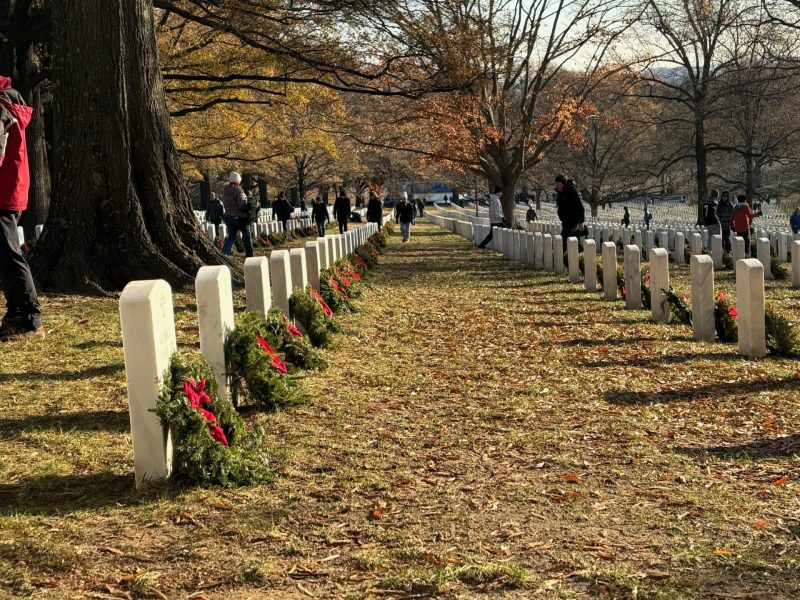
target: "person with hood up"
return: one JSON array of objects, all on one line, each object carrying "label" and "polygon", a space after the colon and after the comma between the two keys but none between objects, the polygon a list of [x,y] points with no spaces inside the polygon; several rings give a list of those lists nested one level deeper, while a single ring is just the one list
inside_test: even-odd
[{"label": "person with hood up", "polygon": [[800,233],[800,207],[795,207],[794,211],[790,217],[790,225],[791,229],[794,234]]},{"label": "person with hood up", "polygon": [[9,341],[27,337],[44,337],[40,305],[29,266],[21,251],[18,234],[18,222],[23,211],[27,208],[30,179],[25,131],[30,122],[33,113],[32,108],[27,106],[19,92],[13,89],[11,79],[7,77],[0,77],[0,279],[7,306],[7,312],[0,323],[0,341]]},{"label": "person with hood up", "polygon": [[239,232],[241,231],[244,243],[246,256],[253,257],[253,246],[249,224],[248,205],[248,198],[241,185],[242,178],[239,173],[233,171],[229,173],[228,184],[224,189],[223,196],[224,214],[223,218],[228,232],[228,236],[221,251],[225,255],[230,255]]}]

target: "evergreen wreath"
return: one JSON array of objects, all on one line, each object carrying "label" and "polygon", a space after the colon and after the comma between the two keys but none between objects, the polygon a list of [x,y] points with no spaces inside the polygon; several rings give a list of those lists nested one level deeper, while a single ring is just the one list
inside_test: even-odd
[{"label": "evergreen wreath", "polygon": [[715,299],[715,306],[714,311],[715,325],[718,341],[726,343],[732,343],[738,341],[738,326],[736,320],[738,316],[738,312],[735,307],[731,306],[726,297],[723,293],[719,292]]},{"label": "evergreen wreath", "polygon": [[671,320],[688,326],[692,326],[692,312],[688,302],[688,296],[684,293],[678,293],[671,287],[666,292],[666,301],[672,306],[671,316]]},{"label": "evergreen wreath", "polygon": [[789,278],[789,273],[787,269],[781,262],[777,256],[771,255],[770,260],[770,269],[773,279],[778,280],[785,280]]},{"label": "evergreen wreath", "polygon": [[724,252],[723,255],[723,265],[724,269],[731,270],[734,268],[734,263],[732,255],[730,253]]},{"label": "evergreen wreath", "polygon": [[379,261],[379,252],[377,246],[371,241],[368,242],[358,247],[355,252],[355,256],[361,259],[366,264],[369,269],[377,265]]},{"label": "evergreen wreath", "polygon": [[263,430],[259,429],[249,434],[245,432],[244,422],[229,402],[218,399],[216,382],[207,363],[188,363],[176,352],[171,358],[156,408],[156,413],[164,427],[168,428],[171,434],[173,446],[174,477],[176,481],[194,485],[218,485],[228,487],[248,485],[273,479],[274,475],[269,468],[267,454],[262,450]]},{"label": "evergreen wreath", "polygon": [[784,316],[777,314],[770,310],[765,310],[765,319],[766,345],[770,353],[776,356],[787,357],[795,357],[800,355],[800,336],[790,321]]},{"label": "evergreen wreath", "polygon": [[292,315],[307,333],[311,344],[317,347],[328,347],[332,340],[331,335],[340,330],[333,319],[333,313],[318,293],[309,286],[304,291],[296,290],[289,299],[290,309]]},{"label": "evergreen wreath", "polygon": [[338,281],[334,275],[334,270],[330,267],[321,271],[320,276],[320,293],[325,303],[335,312],[351,312],[355,309],[350,301],[350,297],[348,292]]},{"label": "evergreen wreath", "polygon": [[[326,366],[325,361],[315,349],[310,339],[306,336],[291,322],[287,318],[278,307],[272,307],[268,311],[266,319],[263,319],[264,327],[261,334],[269,343],[285,355],[287,363],[301,369],[321,369]],[[261,320],[261,314],[252,312],[256,321]]]},{"label": "evergreen wreath", "polygon": [[349,299],[355,299],[361,296],[360,281],[361,277],[355,278],[348,269],[347,259],[343,259],[336,262],[331,269],[333,278],[341,289],[345,290]]},{"label": "evergreen wreath", "polygon": [[238,405],[239,398],[245,394],[269,410],[274,410],[303,403],[308,399],[298,388],[296,379],[289,375],[287,366],[267,338],[270,334],[265,321],[259,314],[250,312],[241,315],[235,328],[228,336],[225,343],[225,351],[227,370],[230,380],[231,395],[234,405]]}]

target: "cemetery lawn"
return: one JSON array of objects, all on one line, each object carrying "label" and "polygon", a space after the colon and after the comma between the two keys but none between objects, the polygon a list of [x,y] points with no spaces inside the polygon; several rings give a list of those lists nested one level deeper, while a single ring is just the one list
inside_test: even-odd
[{"label": "cemetery lawn", "polygon": [[[357,313],[339,317],[345,331],[325,354],[330,367],[302,382],[315,400],[299,409],[273,414],[245,411],[247,423],[264,426],[278,479],[262,486],[233,490],[156,488],[134,491],[123,360],[116,300],[53,296],[44,299],[48,339],[0,345],[0,598],[205,598],[209,600],[256,598],[710,598],[787,599],[800,597],[800,365],[797,360],[743,360],[732,345],[694,343],[686,326],[651,324],[648,311],[625,311],[623,301],[610,303],[559,276],[533,271],[422,222],[413,229],[411,243],[401,244],[396,230],[380,267],[371,274]],[[199,352],[192,293],[175,296],[179,345],[187,353]],[[800,294],[773,283],[781,312],[797,315]],[[685,274],[675,273],[674,285],[688,291]],[[244,307],[243,293],[237,292],[235,306]]]}]

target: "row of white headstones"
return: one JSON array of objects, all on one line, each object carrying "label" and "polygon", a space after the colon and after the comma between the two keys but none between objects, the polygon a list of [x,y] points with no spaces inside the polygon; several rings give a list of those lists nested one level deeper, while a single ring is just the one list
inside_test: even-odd
[{"label": "row of white headstones", "polygon": [[[172,472],[172,445],[170,436],[154,413],[170,358],[177,349],[171,288],[165,280],[131,281],[120,296],[120,311],[136,482],[137,487],[147,480],[168,478]],[[379,229],[377,223],[369,223],[342,234],[333,235],[306,242],[303,248],[273,251],[269,257],[256,257],[245,259],[246,310],[266,314],[272,305],[278,306],[289,318],[289,298],[294,290],[304,290],[309,285],[318,291],[320,287],[320,271],[352,253]],[[195,284],[201,354],[212,370],[218,385],[220,399],[228,399],[228,383],[224,348],[227,335],[235,327],[230,270],[225,266],[203,266],[197,273]]]},{"label": "row of white headstones", "polygon": [[[297,209],[292,213],[292,217],[287,222],[285,231],[282,222],[272,219],[272,209],[261,209],[256,222],[249,225],[252,237],[261,236],[293,230],[300,227],[304,228],[312,226],[313,222],[308,216],[308,212],[302,212]],[[207,222],[204,211],[195,211],[195,215],[200,226],[205,232],[209,240],[213,242],[219,239],[227,239],[227,226],[223,223],[218,226]],[[350,212],[356,212],[363,218],[366,214],[366,209],[355,209]],[[332,208],[328,206],[329,220],[333,222]]]},{"label": "row of white headstones", "polygon": [[[580,250],[578,237],[570,237],[567,241],[567,265],[564,264],[563,240],[561,235],[502,228],[495,228],[491,247],[510,259],[558,274],[568,273],[570,283],[579,283],[581,279],[579,258]],[[766,354],[764,273],[770,268],[759,260],[744,258],[743,239],[732,238],[735,247],[741,247],[741,257],[735,260],[738,338],[739,353],[749,357],[762,357]],[[694,339],[710,341],[715,339],[714,259],[702,253],[702,244],[699,234],[694,234],[690,264],[692,318]],[[667,248],[651,248],[649,263],[652,319],[657,322],[668,322],[670,318],[670,305],[666,300],[666,291],[670,288],[669,257]],[[641,248],[634,244],[625,244],[623,257],[626,294],[626,309],[642,309],[641,290]],[[616,300],[618,296],[617,277],[617,245],[610,241],[602,244],[603,293],[607,300]],[[489,227],[429,214],[428,218],[434,223],[478,244],[488,235]],[[594,239],[586,239],[583,244],[585,290],[593,292],[597,290],[596,243]],[[792,286],[800,289],[800,241],[792,241]],[[769,240],[758,240],[759,247],[769,246]],[[682,245],[676,256],[684,257]]]},{"label": "row of white headstones", "polygon": [[[722,235],[712,235],[706,227],[669,227],[651,231],[642,227],[625,227],[619,224],[587,224],[587,237],[595,240],[596,244],[611,241],[620,241],[625,245],[633,244],[642,249],[643,257],[648,258],[651,249],[658,246],[670,250],[674,250],[676,254],[675,260],[676,264],[684,264],[684,247],[688,239],[691,246],[691,254],[701,253],[703,247],[709,248],[716,269],[722,269],[724,252]],[[785,231],[759,229],[752,244],[765,268],[765,275],[768,279],[772,277],[770,266],[770,249],[774,252],[781,263],[790,262],[790,250],[792,241],[800,241],[800,235]],[[526,223],[527,230],[535,233],[539,232],[557,235],[561,230],[561,223],[551,220],[541,220]],[[448,210],[439,209],[447,217],[470,222],[474,225],[489,225],[489,220],[484,217],[476,217],[472,214],[467,214],[458,207],[453,207]],[[731,242],[731,252],[734,262],[745,257],[743,238],[736,239],[732,233]]]}]

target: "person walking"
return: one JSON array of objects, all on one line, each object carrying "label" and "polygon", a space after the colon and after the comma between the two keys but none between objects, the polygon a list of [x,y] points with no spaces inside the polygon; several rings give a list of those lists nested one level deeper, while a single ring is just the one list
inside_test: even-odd
[{"label": "person walking", "polygon": [[731,253],[731,243],[730,239],[731,227],[731,221],[734,205],[730,198],[730,191],[724,190],[721,194],[720,200],[717,209],[717,213],[720,225],[724,252]]},{"label": "person walking", "polygon": [[217,227],[222,223],[223,218],[225,211],[223,202],[219,200],[214,192],[211,192],[211,197],[208,203],[206,213],[206,220],[210,223]]},{"label": "person walking", "polygon": [[800,207],[795,207],[794,211],[790,217],[790,225],[791,229],[794,234],[800,233]]},{"label": "person walking", "polygon": [[280,192],[278,198],[273,203],[272,210],[273,208],[273,214],[277,220],[281,222],[283,232],[288,234],[288,221],[292,212],[292,208],[285,196],[285,192]]},{"label": "person walking", "polygon": [[380,225],[382,217],[382,202],[374,192],[370,192],[366,215],[368,223],[376,223]]},{"label": "person walking", "polygon": [[496,227],[504,227],[505,225],[501,199],[502,188],[496,186],[493,193],[489,195],[489,210],[490,230],[488,234],[478,247],[478,248],[483,249],[493,240],[493,229]]},{"label": "person walking", "polygon": [[623,207],[624,212],[623,217],[620,224],[627,228],[630,226],[630,217],[629,210],[627,207]]},{"label": "person walking", "polygon": [[253,246],[249,224],[248,205],[248,198],[241,186],[241,175],[233,170],[229,175],[229,182],[224,189],[223,197],[224,211],[223,218],[228,231],[228,236],[223,246],[222,253],[229,256],[239,233],[241,231],[247,257],[253,257]]},{"label": "person walking", "polygon": [[351,208],[351,203],[348,197],[342,192],[335,202],[333,210],[335,219],[338,221],[340,235],[348,230],[348,223],[350,218]]},{"label": "person walking", "polygon": [[718,204],[719,191],[714,189],[703,207],[703,224],[709,232],[709,236],[715,235],[719,235],[721,231],[720,221],[718,215]]},{"label": "person walking", "polygon": [[324,237],[325,235],[326,225],[329,220],[329,216],[327,207],[323,202],[321,197],[317,196],[313,204],[312,211],[312,218],[314,221],[318,230],[318,237]]},{"label": "person walking", "polygon": [[750,256],[750,230],[753,219],[761,214],[752,210],[748,204],[746,195],[740,194],[737,198],[737,203],[733,210],[731,220],[731,226],[738,236],[744,239],[745,253],[746,258]]},{"label": "person walking", "polygon": [[23,211],[27,208],[30,179],[25,131],[31,120],[33,109],[26,105],[21,95],[13,89],[11,79],[7,77],[0,77],[0,279],[8,310],[0,323],[0,343],[28,337],[43,337],[45,333],[42,323],[41,309],[29,266],[21,251],[18,233],[18,222]]},{"label": "person walking", "polygon": [[423,199],[419,199],[415,202],[417,202],[417,210],[419,217],[423,217],[424,215],[424,209],[425,203]]},{"label": "person walking", "polygon": [[585,214],[583,204],[579,193],[573,182],[568,180],[562,175],[555,176],[554,189],[556,193],[557,214],[562,224],[562,229],[561,234],[564,251],[566,253],[569,237],[580,237],[585,235]]},{"label": "person walking", "polygon": [[408,201],[406,193],[404,193],[396,209],[396,218],[400,226],[402,237],[402,242],[408,242],[410,238],[410,231],[411,225],[414,219],[414,207],[412,203]]},{"label": "person walking", "polygon": [[528,203],[528,209],[526,213],[526,222],[534,222],[538,220],[538,216],[533,202],[532,201]]},{"label": "person walking", "polygon": [[653,217],[652,213],[648,211],[647,206],[645,205],[643,218],[643,222],[647,230],[651,229],[650,228],[650,223]]}]

